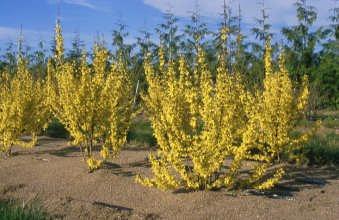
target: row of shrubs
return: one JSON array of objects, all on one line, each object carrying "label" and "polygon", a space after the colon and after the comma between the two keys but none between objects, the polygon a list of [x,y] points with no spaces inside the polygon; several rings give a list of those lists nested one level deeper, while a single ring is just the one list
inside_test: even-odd
[{"label": "row of shrubs", "polygon": [[[308,165],[326,165],[330,164],[339,165],[339,135],[333,131],[324,135],[317,135],[311,138],[305,145],[303,149],[303,154]],[[146,120],[142,119],[138,119],[133,121],[128,132],[127,139],[128,142],[139,147],[141,146],[152,147],[156,145],[156,140],[153,135],[153,131],[150,122]],[[45,132],[45,135],[55,138],[69,138],[69,133],[62,124],[55,118],[49,125]],[[334,117],[322,117],[322,125],[326,128],[335,129],[338,127],[337,123],[339,122],[336,117],[332,116]],[[313,122],[304,121],[305,126]]]}]

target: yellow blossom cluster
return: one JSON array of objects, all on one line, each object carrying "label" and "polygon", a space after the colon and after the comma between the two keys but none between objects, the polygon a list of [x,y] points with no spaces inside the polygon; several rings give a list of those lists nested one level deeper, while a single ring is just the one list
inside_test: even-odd
[{"label": "yellow blossom cluster", "polygon": [[110,64],[109,61],[109,52],[105,47],[99,44],[95,45],[93,52],[94,57],[91,63],[88,62],[87,57],[84,51],[79,69],[74,62],[67,62],[62,59],[63,55],[63,43],[61,32],[61,28],[57,22],[56,33],[56,52],[53,60],[49,62],[48,69],[46,93],[48,94],[48,102],[54,116],[63,123],[73,139],[73,144],[80,146],[84,158],[90,171],[97,169],[102,163],[102,159],[95,159],[93,152],[95,146],[100,145],[101,147],[100,157],[104,159],[117,154],[125,142],[130,120],[132,108],[132,88],[129,71],[122,59]]},{"label": "yellow blossom cluster", "polygon": [[[37,141],[37,136],[42,129],[46,127],[48,120],[47,122],[48,109],[46,103],[46,95],[44,92],[44,85],[42,79],[33,79],[33,75],[29,72],[28,63],[21,54],[18,58],[18,64],[16,72],[12,75],[5,71],[0,75],[0,152],[5,152],[8,156],[11,154],[12,146],[17,145],[24,147],[33,147]],[[31,135],[33,139],[29,142],[25,142],[19,139],[24,135]]]},{"label": "yellow blossom cluster", "polygon": [[[298,147],[307,137],[292,138],[291,133],[300,114],[304,111],[308,96],[307,83],[306,79],[299,96],[294,94],[292,84],[284,65],[284,55],[281,56],[279,70],[274,72],[271,60],[271,48],[269,40],[266,45],[265,64],[265,78],[262,90],[248,92],[239,73],[228,73],[224,57],[220,56],[215,80],[209,70],[203,49],[199,48],[196,60],[192,68],[187,65],[185,58],[181,57],[178,61],[170,61],[166,62],[162,54],[164,49],[159,49],[159,67],[153,65],[148,57],[145,62],[145,74],[149,86],[147,93],[143,97],[147,107],[159,148],[156,154],[151,154],[149,158],[154,176],[150,178],[139,175],[136,180],[144,185],[156,187],[164,190],[181,188],[198,190],[196,189],[233,188],[238,186],[247,187],[252,187],[262,190],[270,188],[279,182],[285,172],[283,168],[270,169],[280,162],[281,154],[291,148]],[[250,174],[243,176],[240,171],[244,168],[249,168]]]},{"label": "yellow blossom cluster", "polygon": [[308,139],[308,134],[304,134],[298,137],[294,137],[291,133],[293,131],[300,116],[305,110],[308,98],[308,92],[307,79],[305,79],[300,94],[294,94],[291,80],[285,67],[285,61],[283,52],[280,57],[278,71],[273,71],[271,57],[271,48],[269,39],[266,44],[265,61],[265,72],[264,87],[263,91],[259,92],[252,96],[252,103],[247,115],[248,117],[247,126],[242,138],[242,143],[239,149],[247,153],[243,154],[243,159],[252,160],[257,162],[249,182],[259,189],[265,189],[273,187],[282,177],[284,173],[283,168],[271,169],[270,171],[274,175],[270,178],[263,179],[270,168],[280,162],[282,154],[300,148],[302,143]]}]

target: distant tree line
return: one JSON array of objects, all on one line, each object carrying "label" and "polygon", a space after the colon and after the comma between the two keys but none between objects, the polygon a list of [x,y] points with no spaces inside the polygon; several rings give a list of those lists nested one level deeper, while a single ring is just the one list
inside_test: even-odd
[{"label": "distant tree line", "polygon": [[[122,57],[127,66],[133,74],[134,84],[138,91],[147,88],[144,71],[144,60],[146,56],[154,62],[159,62],[158,54],[161,47],[163,51],[163,56],[166,61],[175,60],[184,54],[189,64],[194,65],[193,61],[197,56],[199,46],[205,50],[210,70],[215,73],[221,56],[225,61],[229,74],[236,72],[242,74],[249,89],[261,87],[265,69],[264,64],[265,42],[276,37],[271,30],[269,15],[262,0],[261,17],[257,18],[254,26],[251,30],[255,40],[245,35],[242,26],[242,13],[240,5],[236,11],[224,3],[218,30],[214,32],[208,29],[207,25],[203,20],[198,9],[192,12],[190,22],[185,25],[183,29],[179,28],[178,18],[169,12],[164,14],[164,21],[155,28],[154,32],[142,31],[135,43],[129,44],[125,40],[129,34],[125,25],[121,24],[112,32],[112,48],[109,52],[109,59],[113,61]],[[336,5],[337,0],[333,0],[333,6],[329,13],[328,24],[318,27],[314,26],[318,16],[316,8],[310,5],[307,0],[296,0],[295,5],[297,20],[297,24],[281,28],[282,42],[277,42],[272,45],[273,68],[278,68],[278,52],[285,51],[287,68],[294,84],[299,85],[305,75],[309,77],[311,94],[309,106],[311,110],[326,108],[338,109],[339,105],[339,9]],[[51,48],[42,41],[33,51],[29,46],[24,46],[23,40],[21,36],[17,43],[12,42],[5,48],[1,48],[0,71],[5,70],[13,74],[16,70],[18,65],[18,50],[28,60],[30,71],[37,77],[46,77],[48,57],[55,52],[55,42],[52,43]],[[71,48],[65,54],[65,60],[74,61],[75,65],[80,65],[83,51],[85,44],[77,33],[72,42]],[[152,34],[158,35],[161,44],[156,43],[153,39]],[[226,36],[228,41],[221,39]],[[99,37],[97,41],[103,41]]]}]

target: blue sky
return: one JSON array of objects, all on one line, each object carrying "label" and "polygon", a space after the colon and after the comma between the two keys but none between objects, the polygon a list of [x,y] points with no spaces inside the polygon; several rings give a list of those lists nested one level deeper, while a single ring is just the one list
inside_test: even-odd
[{"label": "blue sky", "polygon": [[[25,42],[34,47],[41,39],[49,44],[52,38],[57,13],[58,3],[60,1],[61,18],[67,46],[76,33],[79,33],[82,40],[91,45],[98,33],[103,34],[106,41],[110,43],[111,33],[115,26],[117,21],[121,21],[127,25],[132,37],[126,40],[133,41],[134,37],[138,35],[141,29],[146,29],[152,31],[156,24],[162,21],[162,13],[169,9],[176,15],[180,17],[183,23],[188,17],[190,11],[195,8],[197,2],[206,22],[212,27],[217,23],[223,0],[0,0],[0,48],[3,48],[8,42],[17,40],[20,27],[22,25]],[[292,25],[296,22],[294,4],[295,0],[266,0],[266,5],[271,17],[270,21],[273,25],[273,32],[279,32],[279,28],[283,25]],[[244,27],[250,28],[254,23],[254,18],[258,16],[260,7],[257,0],[228,0],[235,8],[240,3],[243,12],[244,20]],[[316,6],[319,14],[319,19],[316,25],[327,24],[327,19],[329,15],[329,9],[335,7],[334,0],[308,0],[312,5]]]}]

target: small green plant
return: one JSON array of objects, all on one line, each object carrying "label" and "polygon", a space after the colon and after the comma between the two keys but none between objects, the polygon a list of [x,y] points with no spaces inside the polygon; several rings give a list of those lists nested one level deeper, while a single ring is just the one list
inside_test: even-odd
[{"label": "small green plant", "polygon": [[46,213],[39,207],[34,205],[22,206],[18,205],[18,204],[11,200],[12,201],[0,201],[0,220],[32,220],[30,219],[38,220],[42,220],[49,219]]}]

